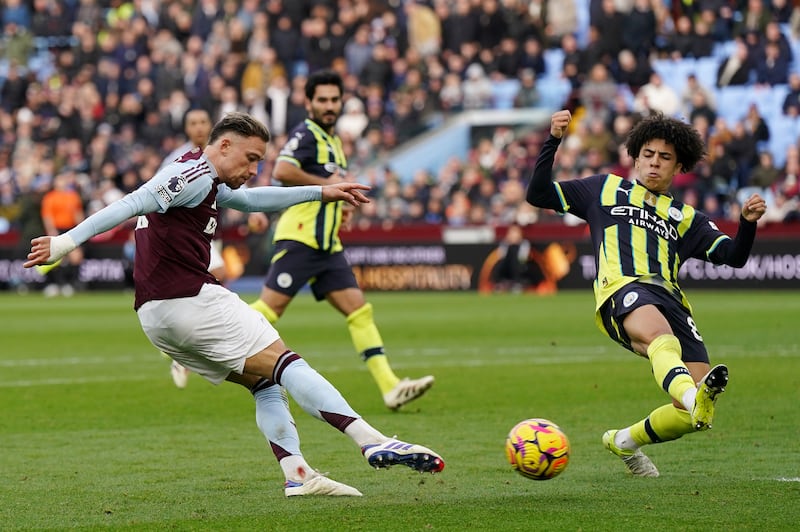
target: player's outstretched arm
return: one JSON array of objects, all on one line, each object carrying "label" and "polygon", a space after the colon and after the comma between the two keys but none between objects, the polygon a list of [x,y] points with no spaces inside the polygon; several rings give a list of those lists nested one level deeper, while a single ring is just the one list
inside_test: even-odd
[{"label": "player's outstretched arm", "polygon": [[322,186],[322,202],[344,201],[352,205],[357,207],[364,203],[368,203],[371,201],[361,192],[369,190],[371,187],[362,184],[350,182],[342,182],[333,184]]},{"label": "player's outstretched arm", "polygon": [[98,211],[90,216],[66,233],[54,237],[44,236],[36,238],[31,241],[31,251],[28,255],[28,261],[23,264],[26,269],[38,265],[53,264],[74,249],[94,236],[109,230],[123,222],[135,216],[155,211],[159,208],[159,204],[152,193],[143,186],[138,189]]}]

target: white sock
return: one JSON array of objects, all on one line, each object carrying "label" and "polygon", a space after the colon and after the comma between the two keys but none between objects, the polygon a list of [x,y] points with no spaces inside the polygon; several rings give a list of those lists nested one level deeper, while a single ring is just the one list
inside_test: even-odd
[{"label": "white sock", "polygon": [[687,411],[691,413],[694,407],[697,392],[697,388],[688,388],[684,393],[681,402]]},{"label": "white sock", "polygon": [[615,436],[614,443],[618,448],[622,449],[631,450],[635,450],[639,448],[639,447],[635,442],[632,437],[630,427],[618,430]]},{"label": "white sock", "polygon": [[302,482],[310,476],[313,471],[302,455],[291,455],[280,460],[279,464],[284,474],[286,480],[297,482]]},{"label": "white sock", "polygon": [[344,432],[349,436],[361,447],[368,445],[382,443],[390,439],[378,431],[362,419],[358,419],[347,426]]}]

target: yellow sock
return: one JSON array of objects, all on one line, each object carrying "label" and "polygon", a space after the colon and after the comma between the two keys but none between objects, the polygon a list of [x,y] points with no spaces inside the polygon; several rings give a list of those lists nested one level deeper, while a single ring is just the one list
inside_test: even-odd
[{"label": "yellow sock", "polygon": [[691,376],[689,371],[681,359],[681,346],[676,336],[664,334],[652,341],[647,351],[656,381],[669,395],[679,403],[683,404],[684,395],[688,389],[696,389],[696,384]]},{"label": "yellow sock", "polygon": [[249,305],[254,309],[260,313],[272,324],[276,323],[279,317],[263,300],[259,299]]},{"label": "yellow sock", "polygon": [[690,414],[684,410],[676,408],[670,403],[657,408],[645,419],[636,423],[630,428],[631,436],[638,446],[649,444],[675,440],[686,434],[693,432]]},{"label": "yellow sock", "polygon": [[346,317],[348,328],[356,351],[362,356],[373,378],[377,384],[382,394],[387,393],[399,382],[399,378],[395,375],[389,364],[388,359],[384,352],[383,341],[373,319],[372,305],[367,303]]}]

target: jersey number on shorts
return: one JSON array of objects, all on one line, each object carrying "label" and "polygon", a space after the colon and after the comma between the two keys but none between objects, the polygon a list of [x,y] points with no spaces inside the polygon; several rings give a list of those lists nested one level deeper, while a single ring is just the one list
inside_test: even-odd
[{"label": "jersey number on shorts", "polygon": [[702,342],[703,338],[702,337],[697,329],[696,325],[692,318],[693,317],[687,317],[687,322],[690,327],[691,331],[693,335],[698,341]]}]

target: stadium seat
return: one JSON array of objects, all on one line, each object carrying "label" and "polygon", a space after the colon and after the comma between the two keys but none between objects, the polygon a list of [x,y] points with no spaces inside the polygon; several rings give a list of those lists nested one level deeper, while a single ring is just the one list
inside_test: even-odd
[{"label": "stadium seat", "polygon": [[736,42],[733,40],[715,44],[712,53],[713,56],[721,61],[723,61],[729,57],[734,51],[736,47]]},{"label": "stadium seat", "polygon": [[544,51],[543,55],[545,63],[545,74],[543,77],[554,79],[560,78],[563,70],[564,54],[563,50],[560,48],[552,48]]},{"label": "stadium seat", "polygon": [[781,114],[773,116],[769,123],[770,131],[770,138],[768,142],[768,149],[772,154],[776,166],[782,167],[786,161],[786,153],[788,148],[796,142],[800,131],[800,119]]},{"label": "stadium seat", "polygon": [[674,69],[674,78],[663,80],[676,91],[679,96],[686,88],[688,76],[696,72],[696,60],[693,58],[685,58],[675,62]]},{"label": "stadium seat", "polygon": [[520,88],[520,82],[516,79],[503,80],[493,81],[491,85],[492,89],[493,109],[510,109],[514,107],[514,100]]},{"label": "stadium seat", "polygon": [[719,89],[717,93],[717,113],[721,116],[731,125],[744,117],[747,111],[747,108],[753,99],[752,94],[753,88],[749,86],[727,86]]},{"label": "stadium seat", "polygon": [[537,81],[537,85],[541,98],[539,106],[550,109],[559,109],[563,107],[572,89],[571,85],[567,79],[553,79],[545,78]]},{"label": "stadium seat", "polygon": [[754,100],[761,114],[768,123],[783,114],[782,108],[784,100],[789,90],[787,85],[776,85],[768,88],[754,89],[753,94]]},{"label": "stadium seat", "polygon": [[695,71],[694,72],[696,77],[701,85],[709,89],[714,89],[716,86],[717,71],[721,62],[718,58],[712,56],[695,59]]},{"label": "stadium seat", "polygon": [[680,60],[664,59],[657,59],[652,62],[653,70],[660,75],[664,83],[673,89],[679,96],[686,87],[686,82],[688,75],[694,72],[696,60],[689,58]]},{"label": "stadium seat", "polygon": [[675,62],[671,59],[656,59],[651,62],[652,69],[661,76],[665,81],[673,78],[676,74]]}]

